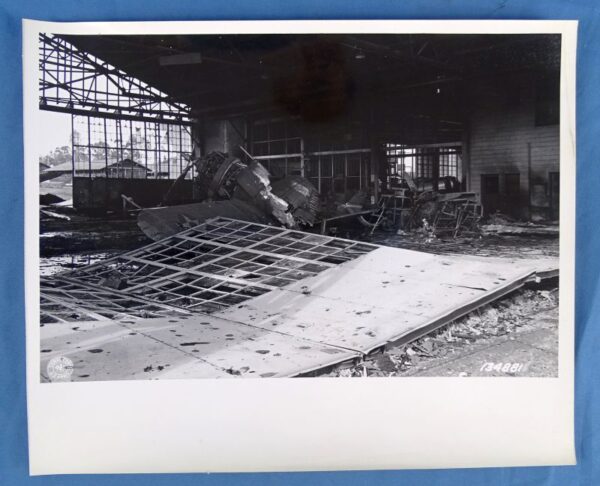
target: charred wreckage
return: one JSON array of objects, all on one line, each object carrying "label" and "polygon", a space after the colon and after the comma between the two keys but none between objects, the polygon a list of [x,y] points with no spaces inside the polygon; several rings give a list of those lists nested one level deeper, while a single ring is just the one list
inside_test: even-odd
[{"label": "charred wreckage", "polygon": [[[379,245],[357,239],[341,239],[335,230],[339,222],[348,222],[369,235],[378,229],[392,230],[400,239],[413,229],[432,237],[477,234],[482,209],[476,193],[462,192],[456,178],[441,178],[435,188],[431,180],[413,180],[405,174],[373,205],[366,194],[358,191],[347,203],[327,204],[307,178],[292,175],[274,181],[261,163],[249,157],[248,164],[225,153],[213,152],[191,161],[163,198],[163,207],[137,208],[137,225],[153,242],[71,270],[41,277],[42,381],[50,380],[43,372],[54,357],[67,356],[79,371],[72,380],[315,376],[344,368],[362,363],[388,348],[407,345],[527,285],[557,278],[556,259],[495,258],[431,253]],[[193,167],[196,203],[169,205],[169,195]],[[398,312],[398,296],[402,296],[402,312]],[[135,206],[135,201],[125,195],[124,201]]]},{"label": "charred wreckage", "polygon": [[144,233],[155,241],[217,217],[223,217],[308,231],[318,230],[321,234],[332,233],[332,226],[342,221],[358,221],[370,235],[377,229],[408,231],[424,227],[431,235],[456,237],[460,234],[474,234],[483,213],[478,193],[460,191],[460,182],[453,176],[441,177],[435,185],[431,179],[413,179],[407,174],[393,182],[388,191],[382,194],[378,201],[372,201],[366,192],[360,190],[345,203],[327,203],[308,179],[292,174],[275,181],[261,163],[253,158],[242,148],[250,161],[247,165],[236,157],[216,151],[191,161],[181,175],[173,184],[172,189],[185,177],[191,167],[195,168],[195,195],[199,202],[174,206],[168,206],[169,190],[164,199],[164,207],[141,209],[138,216],[138,224]]}]

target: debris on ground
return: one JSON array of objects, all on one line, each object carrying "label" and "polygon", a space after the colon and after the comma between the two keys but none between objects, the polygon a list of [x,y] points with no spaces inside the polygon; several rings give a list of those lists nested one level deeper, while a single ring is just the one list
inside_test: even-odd
[{"label": "debris on ground", "polygon": [[43,216],[54,219],[59,219],[67,221],[70,221],[71,219],[69,216],[52,211],[42,208],[40,208],[40,215]]},{"label": "debris on ground", "polygon": [[[40,226],[40,255],[43,259],[56,257],[61,258],[66,256],[76,258],[81,256],[85,258],[87,254],[94,254],[134,249],[149,243],[149,239],[140,231],[134,219],[121,216],[87,217],[76,213],[71,210],[59,213],[66,218],[58,218],[41,213]],[[53,205],[53,212],[58,212]]]},{"label": "debris on ground", "polygon": [[517,291],[502,299],[487,305],[422,338],[405,345],[396,347],[392,345],[382,352],[366,357],[364,361],[355,365],[336,368],[321,376],[346,377],[362,377],[365,373],[369,376],[389,377],[394,376],[405,376],[413,374],[430,363],[467,354],[472,350],[504,336],[510,339],[509,335],[528,330],[533,326],[540,312],[558,308],[558,287],[551,290],[540,290],[524,289]]},{"label": "debris on ground", "polygon": [[409,234],[404,234],[399,237],[395,234],[381,232],[365,239],[371,242],[383,245],[437,254],[465,254],[480,256],[518,258],[557,257],[559,253],[559,239],[555,237],[544,237],[518,234],[509,236],[493,234],[486,234],[470,237],[444,238],[433,235],[425,228],[421,228]]},{"label": "debris on ground", "polygon": [[559,233],[559,224],[541,224],[528,222],[526,223],[515,223],[503,224],[487,224],[480,227],[482,234],[509,235],[547,236],[554,236],[558,237]]},{"label": "debris on ground", "polygon": [[[454,177],[442,177],[438,182],[438,186],[434,187],[433,180],[414,181],[406,174],[394,186],[382,194],[377,204],[372,207],[370,213],[364,214],[365,205],[359,206],[355,204],[345,205],[346,212],[357,214],[357,220],[373,234],[377,230],[412,232],[424,229],[433,236],[448,236],[454,238],[460,235],[473,235],[478,233],[478,226],[484,211],[478,193],[460,191],[460,182]],[[340,216],[334,215],[328,220],[335,220]],[[349,202],[355,202],[360,199],[353,197]]]}]

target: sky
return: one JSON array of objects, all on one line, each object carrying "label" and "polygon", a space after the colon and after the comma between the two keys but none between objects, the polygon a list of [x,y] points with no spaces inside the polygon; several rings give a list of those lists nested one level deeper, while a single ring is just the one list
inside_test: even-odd
[{"label": "sky", "polygon": [[71,118],[69,114],[39,110],[38,115],[39,125],[36,131],[36,155],[35,160],[37,161],[40,157],[52,152],[56,148],[70,144],[71,128]]}]

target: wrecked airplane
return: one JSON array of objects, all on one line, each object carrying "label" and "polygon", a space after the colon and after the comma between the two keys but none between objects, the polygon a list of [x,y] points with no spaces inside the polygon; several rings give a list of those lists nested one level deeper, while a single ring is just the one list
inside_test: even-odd
[{"label": "wrecked airplane", "polygon": [[311,226],[315,223],[319,209],[319,193],[307,179],[297,176],[289,176],[273,183],[268,172],[260,162],[253,160],[247,165],[236,158],[220,152],[212,152],[192,162],[196,169],[195,185],[198,198],[201,202],[191,204],[144,209],[138,214],[138,225],[147,236],[154,240],[166,237],[215,217],[224,217],[257,223],[270,224],[295,229]]},{"label": "wrecked airplane", "polygon": [[475,231],[483,212],[477,193],[460,192],[460,184],[456,178],[446,177],[439,180],[436,188],[430,180],[412,180],[407,174],[403,177],[398,186],[383,194],[377,204],[369,204],[367,194],[359,190],[348,202],[330,207],[322,204],[317,190],[306,178],[299,176],[289,176],[273,182],[269,173],[260,162],[253,160],[247,165],[237,158],[221,152],[212,152],[194,161],[187,167],[195,166],[195,193],[200,202],[191,204],[142,209],[138,216],[138,225],[147,236],[154,240],[166,237],[215,217],[223,217],[263,224],[269,224],[294,229],[309,229],[319,222],[321,234],[326,234],[328,223],[351,219],[359,221],[372,232],[379,228],[398,227],[409,230],[426,225],[433,234],[456,236],[460,233]]}]

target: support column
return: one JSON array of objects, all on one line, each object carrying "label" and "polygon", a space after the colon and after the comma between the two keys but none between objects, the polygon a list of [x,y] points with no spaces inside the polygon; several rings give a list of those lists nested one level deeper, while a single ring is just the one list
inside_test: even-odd
[{"label": "support column", "polygon": [[461,154],[461,176],[460,180],[462,189],[465,191],[471,191],[472,184],[471,181],[471,173],[470,169],[471,161],[470,154],[471,150],[470,143],[470,126],[466,119],[463,123],[463,130]]},{"label": "support column", "polygon": [[379,151],[376,143],[371,143],[370,164],[370,181],[372,189],[372,203],[376,204],[379,199],[380,194],[379,185]]}]

